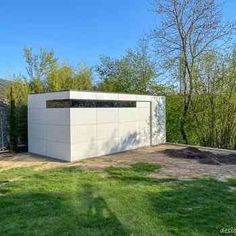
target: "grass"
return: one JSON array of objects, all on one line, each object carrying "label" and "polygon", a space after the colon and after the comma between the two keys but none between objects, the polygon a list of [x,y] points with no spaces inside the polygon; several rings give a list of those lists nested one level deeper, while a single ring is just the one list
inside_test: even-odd
[{"label": "grass", "polygon": [[236,187],[236,178],[231,178],[228,180],[229,182],[232,187]]},{"label": "grass", "polygon": [[110,167],[101,172],[83,170],[75,167],[54,169],[41,171],[25,168],[13,169],[0,172],[0,235],[165,235],[220,235],[220,228],[236,227],[236,191],[230,191],[231,186],[235,186],[235,178],[225,182],[221,182],[214,179],[196,179],[189,181],[181,181],[174,179],[148,177],[151,172],[159,170],[160,166],[146,163],[138,163],[129,167]]}]

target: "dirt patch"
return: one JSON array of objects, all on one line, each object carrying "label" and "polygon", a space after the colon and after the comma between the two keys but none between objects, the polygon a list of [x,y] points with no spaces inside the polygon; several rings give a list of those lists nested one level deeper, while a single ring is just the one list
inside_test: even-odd
[{"label": "dirt patch", "polygon": [[[184,146],[170,145],[166,144],[152,147],[148,147],[111,155],[83,160],[73,163],[60,162],[49,158],[28,154],[10,154],[0,155],[0,170],[18,167],[31,167],[37,169],[47,169],[61,167],[80,166],[93,170],[102,170],[107,167],[112,166],[128,166],[138,162],[153,163],[161,165],[161,169],[151,174],[154,177],[166,177],[186,179],[207,176],[223,179],[231,177],[236,177],[236,168],[235,157],[229,153],[223,154],[217,154],[212,152],[204,151],[200,152],[194,149],[188,149]],[[207,154],[207,158],[203,156]]]},{"label": "dirt patch", "polygon": [[232,165],[236,165],[236,154],[230,153],[226,154],[218,154],[208,151],[199,150],[198,148],[192,147],[185,147],[187,148],[179,149],[167,149],[162,152],[170,157],[178,158],[193,159],[198,161],[199,163],[204,164],[218,165],[225,164]]},{"label": "dirt patch", "polygon": [[66,163],[60,161],[49,158],[31,154],[29,153],[3,153],[1,154],[0,155],[0,170],[4,170],[13,168],[26,167],[43,168],[43,169],[59,167],[64,165]]}]

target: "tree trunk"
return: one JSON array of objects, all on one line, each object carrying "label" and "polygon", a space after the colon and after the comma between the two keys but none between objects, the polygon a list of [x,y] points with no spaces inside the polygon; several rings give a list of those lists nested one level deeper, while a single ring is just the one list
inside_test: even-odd
[{"label": "tree trunk", "polygon": [[186,127],[187,118],[190,104],[191,98],[191,94],[185,94],[184,97],[183,111],[182,118],[180,124],[180,129],[182,137],[184,144],[188,144],[189,143],[188,141],[188,137],[185,129]]}]

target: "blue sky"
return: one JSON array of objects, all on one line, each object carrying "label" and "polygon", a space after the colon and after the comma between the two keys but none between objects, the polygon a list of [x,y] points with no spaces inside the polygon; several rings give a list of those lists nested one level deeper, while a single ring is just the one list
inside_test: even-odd
[{"label": "blue sky", "polygon": [[[53,49],[60,60],[76,65],[82,61],[91,66],[95,65],[99,60],[99,55],[108,55],[114,57],[118,57],[122,55],[127,48],[135,47],[137,40],[145,34],[149,32],[158,21],[151,11],[152,6],[151,4],[152,0],[5,0],[1,1],[0,12],[0,77],[7,78],[12,74],[25,73],[24,67],[23,48],[27,46],[37,50],[41,48]],[[224,13],[225,20],[235,20],[236,4],[236,0],[225,0]]]}]

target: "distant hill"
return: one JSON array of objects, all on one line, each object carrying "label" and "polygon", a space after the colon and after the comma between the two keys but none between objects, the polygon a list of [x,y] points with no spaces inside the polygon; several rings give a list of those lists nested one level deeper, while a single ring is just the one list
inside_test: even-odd
[{"label": "distant hill", "polygon": [[9,80],[1,79],[0,77],[0,91],[6,87],[10,82]]}]

